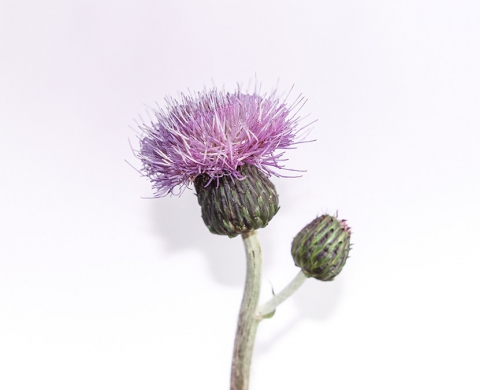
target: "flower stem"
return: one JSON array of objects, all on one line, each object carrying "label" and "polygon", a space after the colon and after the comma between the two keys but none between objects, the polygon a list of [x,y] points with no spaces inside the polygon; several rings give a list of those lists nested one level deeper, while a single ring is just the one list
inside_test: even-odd
[{"label": "flower stem", "polygon": [[303,284],[307,277],[301,270],[297,275],[283,290],[257,309],[255,316],[258,318],[263,319],[274,311],[278,305],[279,305],[283,302],[289,297]]},{"label": "flower stem", "polygon": [[252,231],[247,233],[242,234],[247,260],[247,266],[245,288],[238,319],[231,372],[231,390],[248,390],[249,384],[250,369],[255,337],[258,325],[261,318],[255,317],[255,312],[258,303],[260,291],[262,261],[260,245],[256,231]]}]

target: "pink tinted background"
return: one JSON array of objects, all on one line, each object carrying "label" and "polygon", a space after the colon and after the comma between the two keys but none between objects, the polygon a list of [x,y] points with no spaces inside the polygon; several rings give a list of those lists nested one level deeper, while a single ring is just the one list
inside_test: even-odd
[{"label": "pink tinted background", "polygon": [[163,104],[163,97],[215,85],[229,89],[259,80],[268,92],[279,82],[279,89],[304,94],[309,100],[302,112],[317,120],[311,135],[318,140],[288,153],[290,167],[308,170],[301,179],[273,179],[281,198],[281,210],[268,227],[260,232],[265,259],[263,300],[282,287],[297,273],[288,251],[294,235],[318,214],[336,211],[352,225],[354,247],[344,272],[331,284],[311,280],[259,328],[252,375],[251,390],[288,389],[478,389],[480,385],[480,299],[478,238],[480,231],[480,134],[480,3],[463,1],[240,1],[0,1],[0,389],[227,389],[232,347],[245,270],[242,240],[213,236],[205,228],[192,190],[179,198],[150,199],[151,187],[124,160],[138,167],[128,142],[137,147],[136,122],[148,119],[148,107]]}]

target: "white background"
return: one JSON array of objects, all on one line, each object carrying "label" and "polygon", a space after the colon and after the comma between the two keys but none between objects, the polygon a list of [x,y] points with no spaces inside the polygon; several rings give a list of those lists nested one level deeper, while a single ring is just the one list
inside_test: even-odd
[{"label": "white background", "polygon": [[270,319],[261,323],[253,362],[251,390],[290,389],[480,389],[480,263],[479,248],[480,218],[480,3],[475,1],[136,1],[0,1],[0,389],[13,389],[227,389],[236,318],[242,292],[245,266],[241,239],[212,236],[203,224],[193,191],[188,191],[180,198],[144,199],[152,196],[151,185],[123,160],[140,167],[128,144],[138,147],[135,126],[157,102],[161,107],[165,96],[216,85],[232,91],[238,81],[246,86],[257,78],[267,93],[279,83],[279,91],[287,92],[294,83],[294,95],[302,94],[309,99],[303,110],[305,121],[317,119],[310,136],[318,140],[288,153],[290,168],[308,169],[301,179],[272,179],[281,197],[281,211],[260,234],[265,257],[263,301],[269,297],[270,283],[278,292],[297,272],[288,252],[294,235],[318,214],[336,211],[352,225],[354,246],[344,271],[332,284],[311,280]]}]

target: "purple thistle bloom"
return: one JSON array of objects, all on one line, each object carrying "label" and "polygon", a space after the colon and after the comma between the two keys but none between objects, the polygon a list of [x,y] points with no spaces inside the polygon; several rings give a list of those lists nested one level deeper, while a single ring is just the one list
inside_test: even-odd
[{"label": "purple thistle bloom", "polygon": [[274,91],[269,97],[261,96],[255,92],[251,94],[242,93],[239,87],[234,93],[227,93],[214,89],[190,95],[181,95],[180,101],[166,97],[167,106],[165,111],[161,109],[155,111],[156,121],[140,127],[144,132],[138,155],[144,165],[141,172],[151,180],[157,198],[173,193],[178,186],[178,195],[200,175],[208,175],[211,181],[227,175],[241,180],[243,178],[238,168],[246,164],[254,166],[268,176],[272,175],[281,176],[271,169],[285,169],[282,164],[284,151],[302,141],[295,141],[296,136],[304,128],[298,129],[299,117],[292,110],[303,105],[304,99],[300,96],[290,108],[277,98]]}]

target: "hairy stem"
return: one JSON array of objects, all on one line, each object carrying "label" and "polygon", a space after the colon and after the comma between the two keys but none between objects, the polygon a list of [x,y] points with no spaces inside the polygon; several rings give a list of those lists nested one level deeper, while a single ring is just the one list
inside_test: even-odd
[{"label": "hairy stem", "polygon": [[255,316],[260,319],[264,318],[273,312],[276,308],[279,305],[283,302],[295,292],[304,282],[307,278],[305,274],[301,270],[297,275],[283,290],[257,309]]},{"label": "hairy stem", "polygon": [[248,390],[249,384],[250,369],[255,337],[260,318],[256,317],[255,314],[259,298],[261,279],[261,273],[262,261],[260,245],[256,231],[252,231],[247,233],[242,234],[247,260],[247,266],[245,288],[238,319],[231,372],[231,390]]}]

